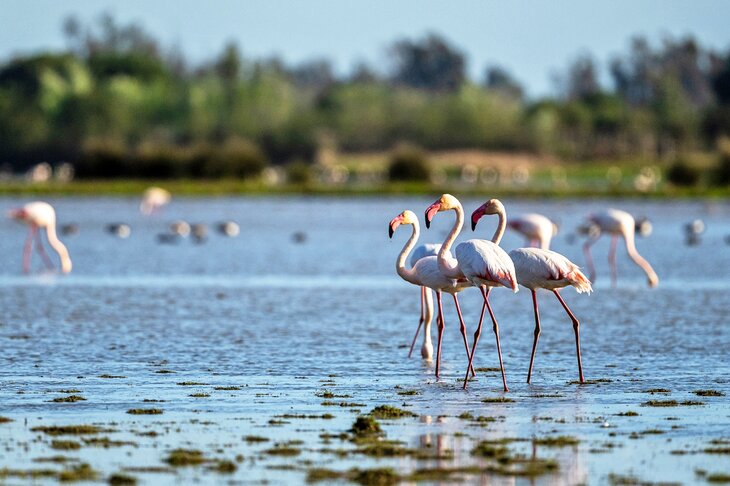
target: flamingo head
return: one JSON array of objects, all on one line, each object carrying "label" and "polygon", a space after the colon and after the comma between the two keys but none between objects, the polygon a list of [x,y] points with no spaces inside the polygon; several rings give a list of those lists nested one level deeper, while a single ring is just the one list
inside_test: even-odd
[{"label": "flamingo head", "polygon": [[28,215],[27,211],[23,208],[15,208],[7,211],[7,215],[8,217],[17,221],[28,221]]},{"label": "flamingo head", "polygon": [[411,210],[406,210],[391,220],[389,224],[389,236],[391,239],[393,235],[398,226],[403,225],[409,225],[417,224],[417,216]]},{"label": "flamingo head", "polygon": [[426,227],[429,228],[432,219],[435,215],[438,212],[456,209],[461,206],[460,202],[453,196],[449,194],[442,194],[442,196],[427,208],[425,212],[425,217]]},{"label": "flamingo head", "polygon": [[482,216],[486,215],[490,215],[504,213],[504,207],[500,200],[496,199],[490,199],[481,206],[474,211],[471,216],[471,223],[472,231],[474,231],[479,220]]}]

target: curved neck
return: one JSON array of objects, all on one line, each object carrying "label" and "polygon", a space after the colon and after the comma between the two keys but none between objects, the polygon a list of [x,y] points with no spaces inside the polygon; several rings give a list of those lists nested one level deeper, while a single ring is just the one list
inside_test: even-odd
[{"label": "curved neck", "polygon": [[460,278],[464,276],[459,268],[457,260],[452,257],[450,250],[462,228],[464,220],[464,214],[462,205],[460,204],[453,208],[456,213],[456,219],[452,228],[441,247],[438,254],[438,262],[439,268],[444,275],[450,278]]},{"label": "curved neck", "polygon": [[638,252],[635,246],[634,237],[634,233],[625,234],[624,238],[628,255],[634,262],[638,266],[645,272],[651,284],[655,286],[658,281],[658,277],[651,266]]},{"label": "curved neck", "polygon": [[507,222],[506,219],[506,213],[503,207],[500,207],[497,214],[499,218],[498,226],[492,238],[492,242],[498,245],[503,237],[506,227]]},{"label": "curved neck", "polygon": [[63,273],[67,273],[71,271],[72,263],[67,249],[63,243],[58,239],[55,228],[55,225],[51,224],[46,227],[46,232],[49,244],[59,255]]},{"label": "curved neck", "polygon": [[404,246],[396,261],[396,270],[399,276],[405,280],[416,285],[420,285],[417,279],[414,269],[406,268],[405,261],[418,240],[420,232],[419,224],[417,222],[412,225],[413,229],[410,237]]}]

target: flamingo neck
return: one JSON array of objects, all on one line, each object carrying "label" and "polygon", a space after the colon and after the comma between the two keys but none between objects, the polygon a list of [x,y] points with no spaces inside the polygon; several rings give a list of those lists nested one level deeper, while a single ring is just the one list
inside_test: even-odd
[{"label": "flamingo neck", "polygon": [[417,222],[412,225],[412,234],[404,246],[396,261],[396,270],[399,276],[405,280],[416,285],[420,285],[416,276],[415,270],[411,268],[406,268],[406,260],[418,240],[420,233],[420,228]]},{"label": "flamingo neck", "polygon": [[464,276],[458,266],[458,261],[452,255],[450,250],[462,228],[464,220],[464,215],[463,208],[460,203],[453,208],[456,213],[456,219],[452,228],[441,247],[438,254],[438,265],[442,274],[450,278],[460,278]]},{"label": "flamingo neck", "polygon": [[506,227],[507,223],[506,212],[503,206],[500,206],[497,213],[499,219],[497,228],[491,240],[494,243],[498,245],[503,237]]},{"label": "flamingo neck", "polygon": [[650,264],[638,252],[635,246],[635,236],[633,230],[624,235],[624,238],[628,255],[634,262],[638,266],[644,271],[647,276],[650,286],[653,287],[657,285],[659,280],[657,275]]},{"label": "flamingo neck", "polygon": [[67,249],[57,236],[54,223],[46,227],[47,238],[50,245],[58,254],[60,258],[63,273],[69,273],[72,268],[72,263]]}]

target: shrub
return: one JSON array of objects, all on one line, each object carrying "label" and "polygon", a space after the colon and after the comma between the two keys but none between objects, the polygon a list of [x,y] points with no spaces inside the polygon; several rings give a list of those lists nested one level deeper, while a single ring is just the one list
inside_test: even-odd
[{"label": "shrub", "polygon": [[418,147],[410,145],[401,145],[395,149],[391,157],[388,174],[390,181],[428,181],[430,178],[430,169],[426,155],[424,151]]},{"label": "shrub", "polygon": [[685,186],[687,187],[696,185],[699,181],[700,177],[700,172],[697,168],[692,166],[682,159],[678,159],[668,168],[666,176],[669,182],[677,186]]},{"label": "shrub", "polygon": [[312,171],[310,165],[301,160],[297,160],[290,163],[286,166],[286,177],[288,182],[292,184],[297,184],[304,185],[310,183],[312,179]]},{"label": "shrub", "polygon": [[75,171],[75,176],[79,178],[113,178],[127,175],[129,171],[129,163],[124,145],[123,144],[110,141],[91,141],[86,143],[82,149],[82,153],[74,165]]},{"label": "shrub", "polygon": [[723,150],[720,154],[718,163],[715,169],[713,176],[713,182],[718,185],[730,185],[730,150]]}]

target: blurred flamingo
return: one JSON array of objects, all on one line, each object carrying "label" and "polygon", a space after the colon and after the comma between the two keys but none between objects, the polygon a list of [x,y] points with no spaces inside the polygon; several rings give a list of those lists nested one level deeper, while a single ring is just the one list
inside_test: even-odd
[{"label": "blurred flamingo", "polygon": [[638,253],[635,244],[636,221],[629,213],[614,208],[591,214],[586,218],[600,230],[592,233],[584,245],[584,251],[588,267],[590,280],[594,282],[596,278],[595,266],[589,249],[600,237],[603,232],[611,235],[611,244],[608,257],[611,270],[612,286],[616,286],[617,279],[616,252],[619,237],[623,237],[629,257],[647,274],[649,288],[657,286],[659,281],[658,277],[649,263]]},{"label": "blurred flamingo", "polygon": [[549,249],[552,237],[556,235],[558,231],[557,225],[548,218],[542,215],[534,213],[530,213],[513,217],[507,222],[507,226],[521,234],[527,239],[526,245],[545,249]]},{"label": "blurred flamingo", "polygon": [[150,215],[155,213],[163,206],[169,203],[171,199],[171,195],[170,192],[159,187],[151,187],[146,189],[143,195],[142,201],[140,205],[140,211],[145,215]]},{"label": "blurred flamingo", "polygon": [[453,296],[459,318],[467,355],[469,357],[469,353],[464,324],[458,302],[457,293],[470,285],[466,280],[461,280],[444,276],[439,269],[436,256],[427,256],[418,260],[412,268],[405,268],[405,261],[418,240],[420,233],[420,227],[416,215],[411,211],[407,210],[390,221],[389,228],[389,236],[392,237],[399,225],[413,225],[412,234],[400,253],[396,262],[396,269],[399,276],[412,284],[429,288],[435,291],[439,305],[439,313],[437,321],[439,328],[439,338],[437,350],[436,371],[436,377],[439,378],[440,368],[440,345],[444,325],[443,310],[441,304],[441,293],[446,292]]},{"label": "blurred flamingo", "polygon": [[38,229],[45,229],[47,238],[50,245],[58,254],[60,258],[62,273],[69,273],[72,268],[72,263],[67,249],[58,238],[56,232],[56,214],[54,209],[49,203],[37,201],[29,203],[20,208],[8,210],[8,216],[17,221],[27,224],[29,228],[29,233],[24,245],[23,260],[23,273],[29,273],[33,240],[36,239],[36,247],[45,264],[49,269],[53,269],[53,264],[43,247]]},{"label": "blurred flamingo", "polygon": [[[489,293],[493,287],[509,287],[516,293],[518,289],[514,266],[508,255],[498,244],[505,230],[505,220],[500,216],[500,224],[491,241],[472,239],[461,243],[455,247],[456,259],[451,255],[450,248],[463,227],[464,213],[461,203],[453,195],[443,194],[440,198],[427,208],[425,216],[427,228],[436,213],[451,210],[456,211],[456,221],[442,246],[438,256],[439,269],[448,278],[465,278],[474,286],[480,289],[484,301],[477,330],[474,335],[474,341],[469,357],[469,364],[463,387],[467,387],[469,371],[471,370],[474,353],[480,335],[485,309],[488,309],[493,325],[503,382],[504,391],[508,391],[501,352],[499,333],[499,327],[489,301]],[[492,200],[496,204],[502,205],[498,200]],[[440,334],[444,330],[440,328]]]}]

